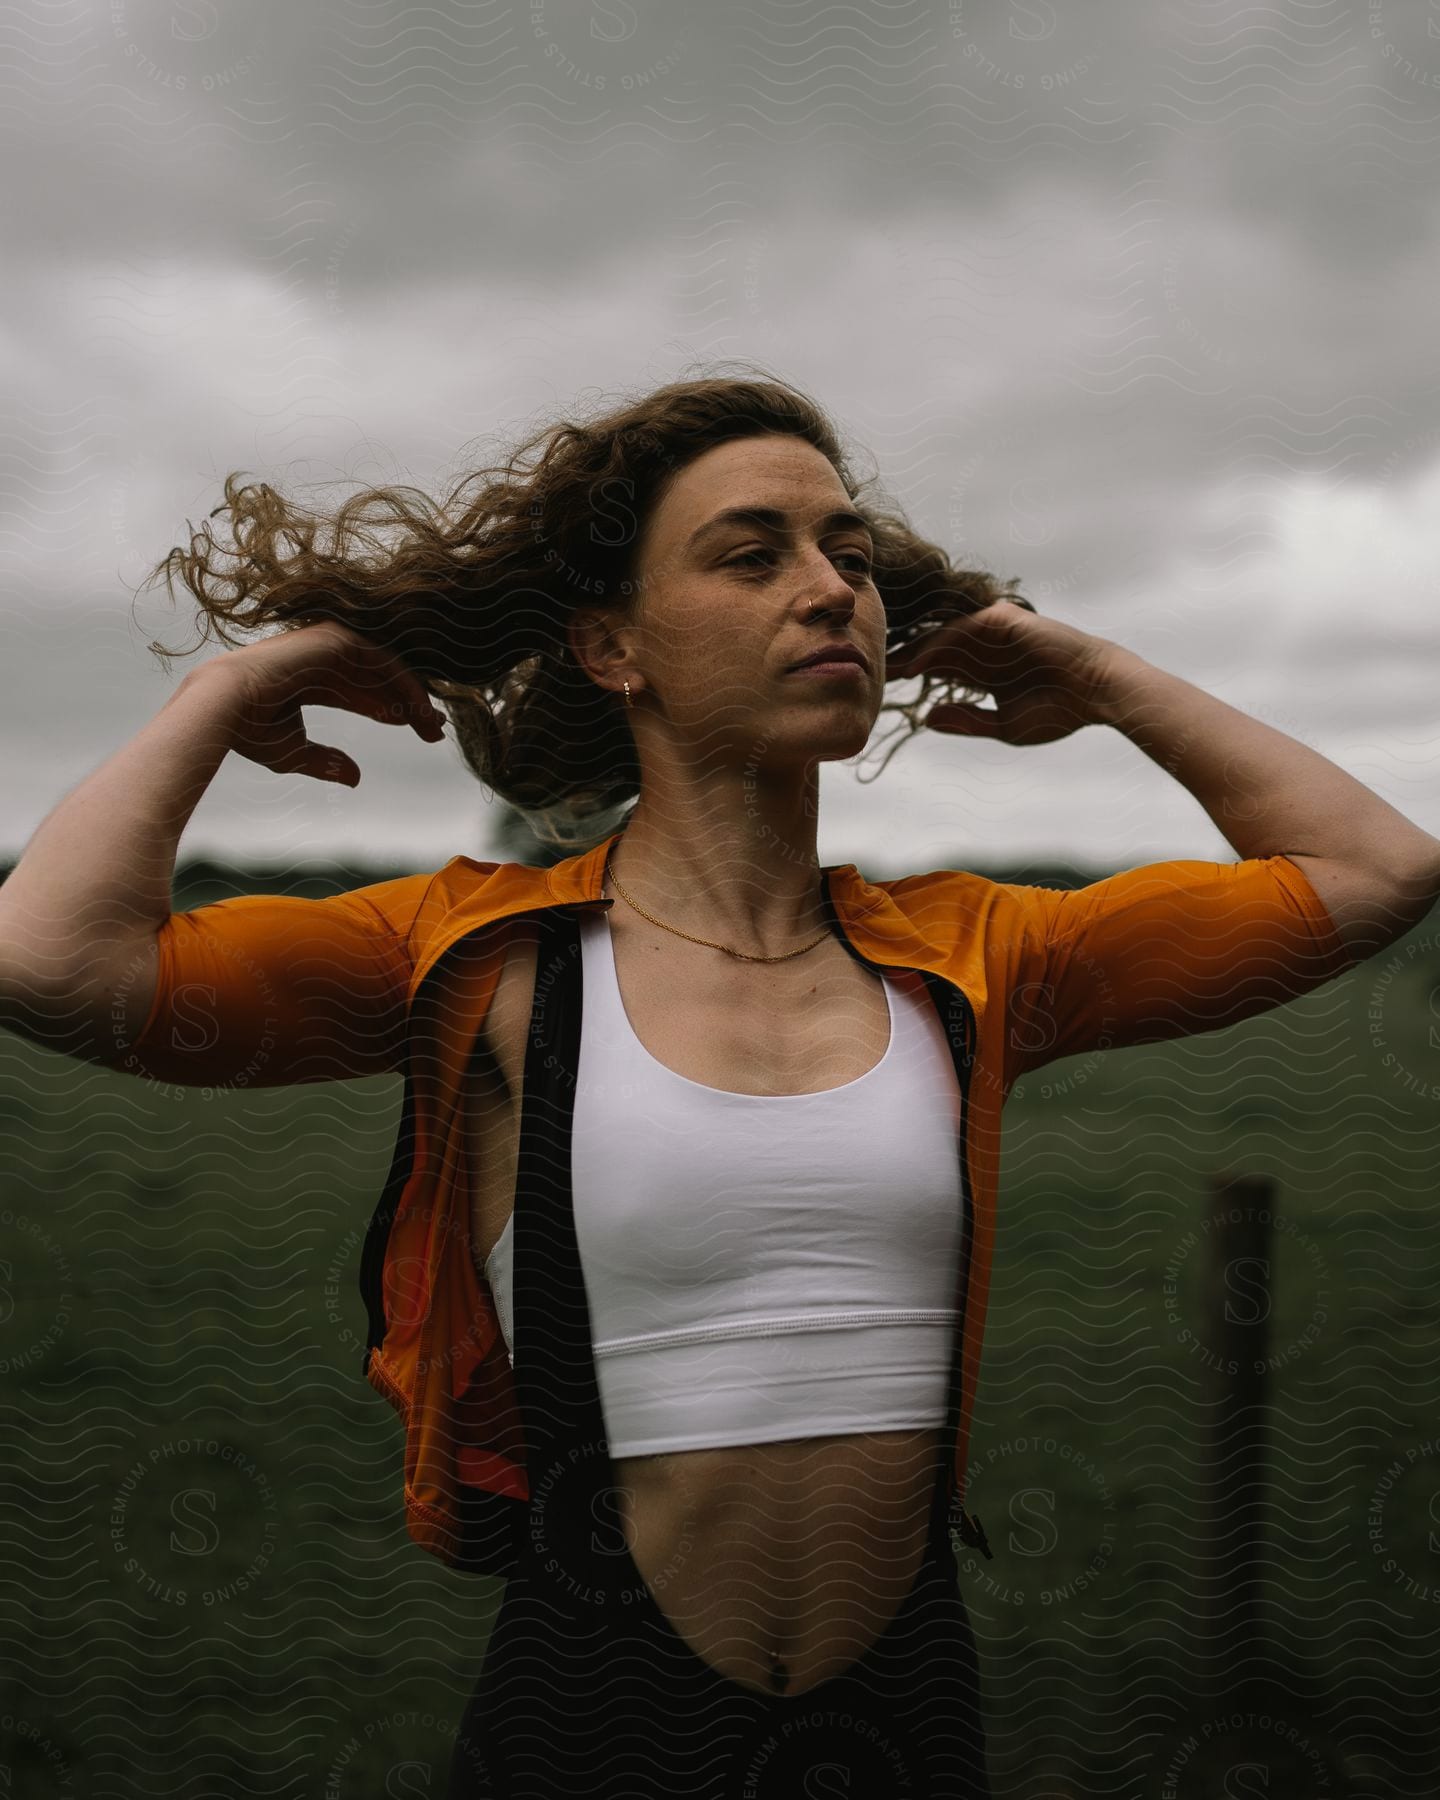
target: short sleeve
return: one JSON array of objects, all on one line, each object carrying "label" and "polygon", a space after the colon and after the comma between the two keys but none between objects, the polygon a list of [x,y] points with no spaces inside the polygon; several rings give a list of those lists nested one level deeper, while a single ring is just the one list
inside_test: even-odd
[{"label": "short sleeve", "polygon": [[1006,1082],[1065,1056],[1095,1049],[1136,1045],[1221,1029],[1302,996],[1355,964],[1318,895],[1299,867],[1283,854],[1226,864],[1194,860],[1167,861],[1125,871],[1074,891],[998,884],[1015,908],[1016,950],[1005,1037]]},{"label": "short sleeve", "polygon": [[347,1079],[397,1070],[403,1059],[411,959],[410,929],[433,875],[422,873],[319,899],[257,894],[233,897],[169,916],[158,933],[157,985],[145,1025],[125,1058],[115,1065],[122,1071],[169,1083],[194,1086],[263,1087]]}]

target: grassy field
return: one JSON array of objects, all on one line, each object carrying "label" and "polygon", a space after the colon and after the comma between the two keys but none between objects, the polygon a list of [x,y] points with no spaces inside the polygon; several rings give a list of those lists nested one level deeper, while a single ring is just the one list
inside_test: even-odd
[{"label": "grassy field", "polygon": [[[962,1586],[980,1638],[996,1797],[1435,1795],[1440,1772],[1440,1406],[1440,1028],[1438,923],[1301,1002],[1222,1033],[1054,1064],[1016,1089],[1006,1113],[997,1262],[974,1430],[971,1495],[996,1553],[991,1563],[962,1552]],[[455,1574],[411,1545],[400,1518],[400,1423],[361,1377],[360,1240],[388,1166],[402,1096],[399,1078],[205,1098],[85,1067],[0,1034],[0,1096],[6,1143],[0,1213],[0,1397],[4,1426],[0,1793],[82,1795],[441,1796],[453,1727],[477,1673],[499,1588]],[[1267,1589],[1263,1641],[1218,1663],[1203,1625],[1206,1549],[1197,1535],[1217,1328],[1199,1305],[1215,1175],[1227,1171],[1276,1181]]]}]

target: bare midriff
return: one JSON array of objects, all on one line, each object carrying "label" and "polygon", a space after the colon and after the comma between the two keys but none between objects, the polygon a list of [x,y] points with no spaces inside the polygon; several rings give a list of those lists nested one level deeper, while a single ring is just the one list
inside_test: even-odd
[{"label": "bare midriff", "polygon": [[850,1667],[891,1622],[915,1580],[925,1551],[939,1433],[933,1430],[829,1437],[615,1460],[625,1538],[640,1575],[672,1627],[697,1655],[727,1678],[765,1692],[800,1694]]},{"label": "bare midriff", "polygon": [[[616,1458],[617,1505],[630,1555],[658,1607],[695,1655],[730,1680],[768,1694],[800,1695],[851,1666],[885,1630],[913,1585],[925,1554],[940,1432],[930,1429],[819,1437]],[[817,1092],[856,1080],[879,1061],[888,1043],[889,1011],[880,979],[833,940],[785,963],[748,965],[617,915],[611,922],[617,976],[630,1024],[651,1056],[692,1081],[732,1092],[775,1095]],[[535,984],[534,936],[512,936],[485,1026],[489,1057],[477,1065],[466,1117],[471,1142],[473,1254],[481,1272],[513,1209],[525,1043]]]}]

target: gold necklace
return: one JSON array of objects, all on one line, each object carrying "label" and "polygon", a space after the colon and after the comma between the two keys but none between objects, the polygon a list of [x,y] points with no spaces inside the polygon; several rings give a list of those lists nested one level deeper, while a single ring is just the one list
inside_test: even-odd
[{"label": "gold necklace", "polygon": [[617,891],[630,907],[652,923],[692,942],[719,949],[736,959],[759,962],[776,962],[798,956],[813,947],[831,934],[827,928],[809,943],[796,950],[777,956],[753,956],[712,941],[699,938],[668,925],[647,912],[627,894],[616,878],[608,856],[604,870]]}]

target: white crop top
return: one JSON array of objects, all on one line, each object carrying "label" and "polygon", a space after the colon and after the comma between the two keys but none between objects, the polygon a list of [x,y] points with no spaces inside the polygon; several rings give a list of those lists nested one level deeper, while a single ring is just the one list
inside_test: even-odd
[{"label": "white crop top", "polygon": [[[592,1328],[596,1378],[612,1457],[863,1432],[929,1428],[944,1424],[955,1324],[954,1297],[963,1223],[958,1150],[961,1098],[942,1024],[918,974],[885,971],[891,1035],[881,1060],[856,1080],[819,1093],[763,1097],[713,1089],[682,1076],[652,1058],[631,1029],[617,984],[608,916],[581,914],[583,1005],[572,1131],[572,1188],[576,1236]],[[512,1220],[484,1265],[513,1367]]]}]

